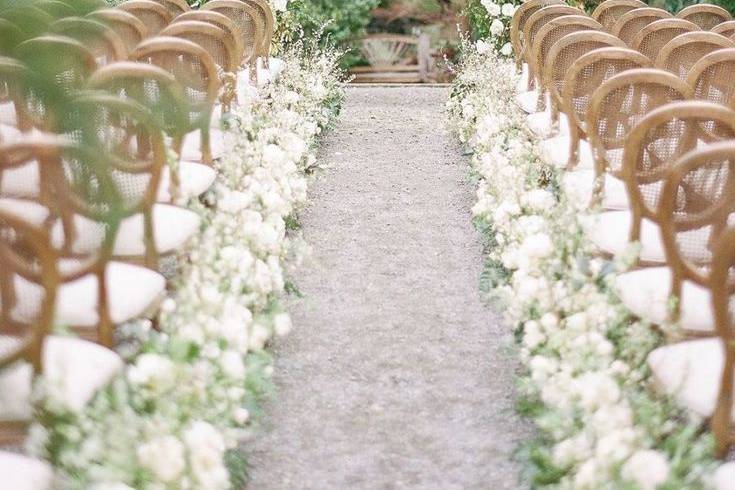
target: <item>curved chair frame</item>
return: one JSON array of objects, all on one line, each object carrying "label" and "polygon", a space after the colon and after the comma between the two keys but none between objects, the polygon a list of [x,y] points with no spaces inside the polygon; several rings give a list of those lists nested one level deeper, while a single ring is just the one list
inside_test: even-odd
[{"label": "curved chair frame", "polygon": [[524,48],[524,40],[522,36],[525,23],[533,13],[544,7],[554,5],[562,5],[565,3],[561,0],[530,0],[521,4],[517,9],[511,21],[510,30],[510,37],[512,46],[516,61],[516,66],[520,69],[522,61],[522,55]]},{"label": "curved chair frame", "polygon": [[148,31],[146,25],[137,17],[130,13],[120,9],[102,9],[89,14],[88,17],[98,20],[104,23],[116,32],[125,44],[128,52],[132,51],[141,42],[148,36]]},{"label": "curved chair frame", "polygon": [[632,42],[635,36],[647,25],[657,20],[663,19],[672,18],[671,14],[664,10],[650,7],[644,7],[629,11],[622,15],[614,25],[611,32],[622,39],[627,44],[632,47]]},{"label": "curved chair frame", "polygon": [[709,30],[721,23],[732,20],[732,17],[728,11],[721,7],[710,4],[696,4],[686,7],[677,13],[676,17],[689,20],[700,26],[704,30]]},{"label": "curved chair frame", "polygon": [[145,24],[148,36],[155,36],[172,21],[173,16],[169,10],[161,4],[151,0],[127,0],[116,7],[122,10],[128,12],[137,17]]},{"label": "curved chair frame", "polygon": [[700,28],[695,24],[685,20],[676,18],[668,18],[655,21],[646,26],[633,38],[631,47],[641,52],[654,61],[664,45],[679,35],[690,32],[700,31]]},{"label": "curved chair frame", "polygon": [[663,46],[658,55],[654,64],[658,68],[673,72],[685,81],[691,69],[697,61],[710,52],[720,49],[735,47],[735,43],[722,35],[707,31],[696,31],[679,35]]},{"label": "curved chair frame", "polygon": [[[733,87],[732,80],[735,75],[735,48],[727,48],[714,51],[706,55],[692,67],[686,80],[693,90],[692,97],[702,100],[708,100],[726,105],[731,107],[735,106],[735,87]],[[702,78],[707,72],[718,64],[727,65],[729,69],[723,72],[719,69],[718,71],[722,78],[718,91],[725,96],[725,100],[712,100],[709,96],[712,92],[711,87],[711,83],[706,95],[700,93]]]},{"label": "curved chair frame", "polygon": [[595,9],[592,14],[592,18],[598,21],[606,30],[610,32],[617,21],[621,16],[631,10],[638,8],[647,7],[647,4],[639,0],[607,0],[600,3]]}]

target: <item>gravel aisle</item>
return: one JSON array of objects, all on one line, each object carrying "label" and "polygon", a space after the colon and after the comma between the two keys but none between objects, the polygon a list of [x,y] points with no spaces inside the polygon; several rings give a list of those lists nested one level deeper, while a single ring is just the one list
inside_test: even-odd
[{"label": "gravel aisle", "polygon": [[518,440],[529,430],[513,413],[515,354],[509,332],[482,303],[477,287],[482,264],[480,241],[472,226],[469,210],[473,204],[473,187],[468,178],[467,164],[452,137],[444,134],[442,122],[446,88],[351,88],[340,127],[326,139],[321,158],[329,166],[312,185],[309,209],[303,213],[304,234],[315,253],[295,279],[306,298],[293,306],[295,331],[276,345],[276,397],[266,410],[263,432],[248,447],[252,470],[252,489],[517,488],[517,468],[511,459]]}]

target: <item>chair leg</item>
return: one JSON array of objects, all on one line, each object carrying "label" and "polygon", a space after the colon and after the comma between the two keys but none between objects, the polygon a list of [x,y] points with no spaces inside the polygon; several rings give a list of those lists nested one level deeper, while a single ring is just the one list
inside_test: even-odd
[{"label": "chair leg", "polygon": [[578,164],[579,158],[580,135],[579,128],[575,125],[570,125],[569,131],[570,131],[569,158],[566,167],[567,170],[573,170]]},{"label": "chair leg", "polygon": [[109,299],[109,294],[106,281],[106,264],[101,262],[96,272],[98,283],[98,310],[99,318],[98,333],[99,343],[104,346],[110,348],[114,348],[114,325],[110,316]]},{"label": "chair leg", "polygon": [[732,346],[726,346],[724,369],[717,407],[711,421],[711,426],[715,437],[716,445],[716,455],[721,458],[726,457],[733,441],[732,413],[733,405],[733,382],[735,363],[735,353]]}]

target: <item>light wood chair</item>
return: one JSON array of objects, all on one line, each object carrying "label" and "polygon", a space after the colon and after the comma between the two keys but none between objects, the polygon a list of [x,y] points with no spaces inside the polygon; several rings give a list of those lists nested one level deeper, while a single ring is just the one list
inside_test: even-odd
[{"label": "light wood chair", "polygon": [[525,40],[523,37],[523,32],[526,22],[535,12],[544,7],[554,5],[562,5],[565,3],[561,0],[530,0],[519,5],[511,21],[510,30],[510,35],[511,43],[515,57],[517,69],[521,69],[522,55],[524,49]]},{"label": "light wood chair", "polygon": [[654,61],[664,45],[679,35],[689,32],[700,31],[700,27],[693,23],[682,19],[672,18],[670,19],[663,19],[652,22],[646,26],[633,38],[631,47],[639,51]]},{"label": "light wood chair", "polygon": [[246,53],[243,38],[243,34],[239,27],[229,18],[222,14],[215,11],[201,10],[191,10],[180,15],[174,19],[174,23],[185,21],[197,21],[209,23],[225,30],[234,42],[236,50],[236,57],[238,61],[238,66],[248,65],[256,57],[254,49]]},{"label": "light wood chair", "polygon": [[261,17],[257,9],[239,0],[211,0],[202,6],[202,10],[217,12],[227,17],[235,23],[239,28],[242,34],[243,45],[246,53],[251,52],[255,54],[252,59],[253,63],[259,54],[259,49],[263,44],[266,33],[266,27],[261,20]]},{"label": "light wood chair", "polygon": [[160,32],[160,36],[165,36],[183,39],[191,41],[197,44],[206,50],[212,58],[219,70],[226,73],[234,73],[237,69],[239,65],[237,57],[237,52],[234,40],[228,35],[227,31],[210,23],[198,21],[181,21],[174,22]]},{"label": "light wood chair", "polygon": [[532,72],[531,66],[533,55],[532,48],[536,34],[541,30],[545,24],[558,17],[569,15],[579,15],[581,10],[565,5],[550,5],[542,8],[533,13],[525,23],[523,32],[524,46],[524,50],[521,55],[522,60],[529,65],[528,91],[534,87],[534,82],[539,78],[539,74]]},{"label": "light wood chair", "polygon": [[624,14],[634,9],[646,7],[645,3],[639,0],[607,0],[600,3],[595,9],[592,14],[592,18],[598,21],[608,32],[612,32],[613,27],[619,18]]},{"label": "light wood chair", "polygon": [[[593,50],[579,57],[566,72],[561,95],[562,107],[570,122],[569,168],[575,168],[575,162],[579,161],[580,141],[588,141],[587,115],[593,94],[605,81],[618,74],[632,69],[650,67],[650,60],[639,52],[628,48],[606,47]],[[562,179],[569,195],[588,203],[592,202],[595,178],[594,168],[582,168],[575,171],[566,173]],[[614,200],[602,201],[604,208],[627,209],[627,198],[619,202]]]},{"label": "light wood chair", "polygon": [[732,17],[728,11],[721,7],[709,4],[697,4],[686,7],[679,12],[676,17],[690,21],[698,25],[704,30],[709,30],[718,25],[724,22],[731,21]]},{"label": "light wood chair", "polygon": [[174,140],[174,149],[185,160],[212,165],[214,158],[220,158],[224,150],[223,132],[211,128],[213,110],[220,91],[220,82],[216,64],[207,51],[199,45],[187,40],[169,37],[157,37],[145,41],[130,55],[129,60],[153,64],[171,73],[182,87],[188,101],[190,133],[181,140]]},{"label": "light wood chair", "polygon": [[719,49],[735,47],[735,43],[722,35],[707,31],[698,31],[682,34],[674,38],[663,46],[656,57],[655,67],[669,71],[686,81],[692,67],[704,56]]},{"label": "light wood chair", "polygon": [[673,16],[664,10],[656,8],[646,7],[628,11],[619,18],[612,28],[612,33],[624,41],[628,46],[633,47],[633,41],[636,35],[645,27],[649,24],[657,20],[670,18]]},{"label": "light wood chair", "polygon": [[722,22],[718,24],[709,30],[713,33],[719,34],[729,38],[735,34],[735,21],[731,20],[727,20],[729,21]]},{"label": "light wood chair", "polygon": [[700,100],[715,102],[732,108],[735,103],[735,88],[732,83],[735,75],[735,48],[727,48],[711,52],[702,57],[691,69],[687,78],[687,82],[694,90],[693,97]]},{"label": "light wood chair", "polygon": [[[600,48],[609,47],[626,48],[625,43],[613,35],[603,31],[584,30],[571,33],[566,35],[554,43],[548,55],[547,63],[542,68],[543,72],[542,85],[548,90],[550,97],[552,125],[558,122],[560,110],[563,106],[562,94],[564,81],[567,73],[573,64],[581,57],[589,52]],[[548,154],[547,160],[554,160],[553,164],[561,166],[567,165],[572,166],[576,163],[578,155],[567,155],[565,159],[563,155],[570,147],[569,136],[564,136],[554,140],[546,140],[540,147],[540,152]]]},{"label": "light wood chair", "polygon": [[151,0],[129,0],[118,5],[117,8],[127,12],[137,17],[146,27],[146,32],[149,37],[157,35],[162,30],[172,21],[173,16],[168,9],[159,3]]},{"label": "light wood chair", "polygon": [[116,32],[123,41],[126,47],[127,52],[130,52],[148,36],[148,32],[146,26],[139,18],[132,14],[123,10],[117,9],[100,9],[89,14],[90,18],[103,22]]},{"label": "light wood chair", "polygon": [[258,14],[264,32],[263,37],[257,49],[258,56],[262,57],[267,65],[270,54],[271,46],[275,30],[275,17],[267,0],[239,0],[254,8]]},{"label": "light wood chair", "polygon": [[184,0],[152,0],[164,6],[170,12],[173,19],[174,19],[180,15],[191,10],[191,8],[188,3]]},{"label": "light wood chair", "polygon": [[79,40],[95,57],[97,66],[103,66],[112,62],[127,59],[127,49],[124,42],[116,32],[101,22],[89,18],[73,17],[67,17],[56,22],[49,27],[53,33]]},{"label": "light wood chair", "polygon": [[[644,68],[628,70],[612,77],[605,82],[594,92],[587,114],[587,132],[595,159],[595,182],[593,192],[593,207],[603,202],[603,193],[626,194],[625,178],[623,172],[624,153],[631,130],[645,115],[662,105],[691,98],[692,90],[687,84],[673,74],[657,69]],[[642,219],[631,210],[606,211],[597,216],[594,224],[590,226],[588,236],[603,254],[616,255],[625,251],[631,242],[641,242],[640,263],[644,265],[665,263],[665,254],[660,240],[658,227],[649,219]],[[622,195],[614,200],[624,200]]]}]

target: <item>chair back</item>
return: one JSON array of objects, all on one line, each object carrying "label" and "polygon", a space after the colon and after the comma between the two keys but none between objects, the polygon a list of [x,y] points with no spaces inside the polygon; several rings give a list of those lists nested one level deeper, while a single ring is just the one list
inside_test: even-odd
[{"label": "chair back", "polygon": [[727,20],[729,21],[722,22],[710,29],[711,32],[722,35],[726,37],[730,37],[735,35],[735,21],[731,20]]},{"label": "chair back", "polygon": [[227,17],[235,23],[240,28],[245,53],[253,52],[256,58],[259,54],[259,47],[262,46],[263,40],[266,34],[265,30],[266,26],[262,23],[260,15],[256,9],[240,0],[211,0],[202,6],[201,10],[217,12]]},{"label": "chair back", "polygon": [[646,7],[645,3],[639,0],[607,0],[600,3],[595,9],[592,14],[592,18],[598,21],[608,32],[612,32],[613,27],[619,18],[624,14],[634,9]]},{"label": "chair back", "polygon": [[223,29],[227,32],[235,46],[236,50],[236,55],[238,62],[238,66],[249,63],[253,58],[255,54],[252,50],[248,53],[245,52],[245,48],[242,31],[231,19],[215,11],[203,10],[191,10],[182,14],[175,18],[174,23],[186,21],[196,21],[209,23]]},{"label": "chair back", "polygon": [[254,8],[257,13],[264,32],[262,39],[257,48],[258,55],[266,59],[270,57],[271,42],[272,44],[275,28],[275,19],[270,5],[267,0],[240,0]]},{"label": "chair back", "polygon": [[735,43],[722,35],[707,31],[696,31],[682,34],[674,38],[663,46],[656,57],[655,66],[668,71],[686,80],[692,67],[701,59],[708,54],[719,49],[735,47]]},{"label": "chair back", "polygon": [[582,12],[580,10],[566,5],[550,5],[542,8],[533,13],[525,24],[523,34],[524,46],[524,50],[521,56],[523,60],[531,66],[533,54],[532,49],[536,35],[543,27],[546,24],[555,18],[567,15],[578,15]]},{"label": "chair back", "polygon": [[715,102],[732,108],[735,103],[735,88],[732,83],[735,75],[735,48],[727,48],[714,51],[702,57],[691,69],[687,78],[687,83],[694,89],[693,98],[700,100]]},{"label": "chair back", "polygon": [[173,17],[170,11],[162,5],[152,0],[129,0],[116,7],[137,17],[146,27],[147,35],[150,37],[156,35],[170,23]]},{"label": "chair back", "polygon": [[192,10],[188,3],[184,0],[152,0],[163,6],[169,11],[173,18],[177,17],[181,14]]},{"label": "chair back", "polygon": [[657,20],[671,18],[671,14],[662,9],[648,7],[644,7],[628,11],[622,15],[615,24],[612,29],[612,33],[624,41],[628,46],[633,47],[633,40],[640,31],[649,24]]},{"label": "chair back", "polygon": [[173,23],[160,32],[160,36],[167,36],[191,41],[202,47],[212,58],[220,71],[225,72],[236,72],[238,65],[237,54],[235,44],[225,30],[212,24],[199,21],[182,21]]},{"label": "chair back", "polygon": [[532,14],[544,7],[552,5],[562,5],[565,3],[561,0],[530,0],[518,6],[511,21],[510,30],[510,35],[511,43],[518,67],[520,66],[525,40],[523,37],[523,32],[525,24]]},{"label": "chair back", "polygon": [[89,18],[75,17],[69,17],[57,21],[50,26],[53,33],[79,40],[94,56],[97,66],[103,66],[115,61],[124,60],[127,56],[127,49],[123,41],[117,33],[103,23]]},{"label": "chair back", "polygon": [[728,11],[721,7],[709,4],[698,4],[686,7],[677,14],[677,17],[683,19],[690,21],[698,25],[704,30],[709,30],[718,25],[724,22],[731,21],[732,17]]},{"label": "chair back", "polygon": [[633,39],[631,47],[639,51],[654,61],[664,45],[674,38],[682,34],[695,31],[700,31],[700,28],[695,24],[682,19],[671,18],[658,20],[651,23],[644,27]]},{"label": "chair back", "polygon": [[139,18],[132,14],[123,10],[117,9],[102,9],[89,14],[90,18],[101,21],[115,31],[125,44],[127,52],[131,51],[148,36],[147,29],[145,25]]}]

